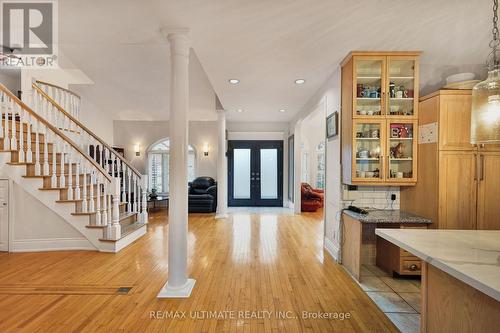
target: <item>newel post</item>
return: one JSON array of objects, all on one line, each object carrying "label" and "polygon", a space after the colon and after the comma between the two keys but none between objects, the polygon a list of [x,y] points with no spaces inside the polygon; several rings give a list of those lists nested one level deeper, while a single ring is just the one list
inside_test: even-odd
[{"label": "newel post", "polygon": [[120,178],[116,177],[112,178],[110,195],[112,195],[112,222],[109,226],[109,232],[108,234],[110,239],[114,240],[118,240],[121,236],[120,214],[119,210],[120,198]]},{"label": "newel post", "polygon": [[147,203],[147,198],[148,180],[148,176],[146,175],[142,175],[142,200],[141,215],[141,219],[142,223],[147,224],[148,222]]}]

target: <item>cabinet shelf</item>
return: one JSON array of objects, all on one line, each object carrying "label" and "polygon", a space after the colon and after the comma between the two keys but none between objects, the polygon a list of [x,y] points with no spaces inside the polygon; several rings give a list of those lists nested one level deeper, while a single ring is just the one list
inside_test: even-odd
[{"label": "cabinet shelf", "polygon": [[412,137],[408,137],[410,138],[390,138],[390,140],[398,141],[401,140],[411,140],[415,139]]},{"label": "cabinet shelf", "polygon": [[356,158],[356,160],[361,161],[378,161],[381,159],[379,158]]},{"label": "cabinet shelf", "polygon": [[413,158],[409,157],[411,158],[389,158],[390,161],[413,161]]}]

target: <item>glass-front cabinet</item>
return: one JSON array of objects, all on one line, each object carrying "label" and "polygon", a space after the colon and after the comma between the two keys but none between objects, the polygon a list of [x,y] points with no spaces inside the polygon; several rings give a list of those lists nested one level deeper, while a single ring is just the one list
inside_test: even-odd
[{"label": "glass-front cabinet", "polygon": [[417,129],[417,120],[410,121],[402,119],[404,120],[387,120],[387,149],[388,155],[387,176],[391,182],[399,182],[416,181],[416,160],[417,142],[415,137]]},{"label": "glass-front cabinet", "polygon": [[384,144],[385,140],[385,121],[375,120],[364,120],[362,121],[356,121],[353,123],[354,133],[354,143],[353,157],[354,165],[352,178],[359,182],[377,182],[384,181],[385,176],[384,171],[383,158],[385,149]]},{"label": "glass-front cabinet", "polygon": [[416,104],[418,101],[418,86],[416,86],[417,79],[416,76],[418,65],[416,58],[388,57],[387,66],[387,113],[388,116],[401,118],[402,117],[416,117],[415,109],[417,109]]},{"label": "glass-front cabinet", "polygon": [[385,89],[384,74],[386,71],[386,61],[385,57],[367,57],[355,61],[354,83],[355,91],[355,97],[353,101],[355,116],[362,117],[379,117],[385,113],[384,104]]},{"label": "glass-front cabinet", "polygon": [[343,179],[344,184],[361,185],[384,185],[407,186],[415,185],[417,180],[417,140],[418,122],[419,52],[350,52],[342,63],[342,110],[353,110],[342,114],[342,123]]},{"label": "glass-front cabinet", "polygon": [[353,118],[383,118],[387,117],[408,118],[417,119],[416,113],[418,98],[418,58],[409,56],[381,56],[377,57],[366,56],[354,58],[353,83]]}]

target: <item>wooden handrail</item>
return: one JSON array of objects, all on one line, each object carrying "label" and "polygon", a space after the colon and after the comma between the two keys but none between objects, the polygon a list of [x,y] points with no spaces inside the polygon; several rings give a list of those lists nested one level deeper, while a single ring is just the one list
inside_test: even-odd
[{"label": "wooden handrail", "polygon": [[20,100],[9,90],[2,84],[0,82],[0,90],[6,94],[17,104],[23,109],[28,112],[31,116],[35,118],[72,146],[72,147],[82,155],[95,167],[103,174],[105,178],[111,182],[112,178],[99,164],[81,149],[78,145],[65,135],[61,131],[51,124],[46,120],[35,112],[28,106]]},{"label": "wooden handrail", "polygon": [[70,90],[56,85],[54,84],[39,80],[37,80],[34,82],[41,84],[53,87],[57,89],[59,89],[67,92],[70,93],[75,96],[79,99],[81,99],[81,97],[77,94]]},{"label": "wooden handrail", "polygon": [[62,113],[66,116],[78,126],[84,130],[101,144],[109,150],[114,152],[117,157],[124,163],[140,178],[143,178],[140,172],[132,166],[119,154],[102,139],[95,134],[82,123],[77,119],[65,110],[52,98],[40,88],[37,84],[33,83],[32,86],[35,90],[41,94],[54,106]]}]

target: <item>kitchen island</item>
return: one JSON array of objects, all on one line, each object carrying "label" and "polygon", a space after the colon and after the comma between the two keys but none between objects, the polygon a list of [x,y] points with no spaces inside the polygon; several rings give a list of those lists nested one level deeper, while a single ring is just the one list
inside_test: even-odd
[{"label": "kitchen island", "polygon": [[420,230],[376,229],[377,235],[411,253],[423,261],[421,291],[422,295],[421,314],[421,332],[498,332],[500,325],[500,231],[488,230]]},{"label": "kitchen island", "polygon": [[[381,210],[374,209],[368,210],[368,214],[361,214],[348,210],[344,210],[342,216],[342,246],[341,250],[342,264],[345,268],[356,280],[361,281],[361,265],[374,265],[387,260],[380,260],[389,252],[385,247],[383,253],[377,257],[378,246],[375,231],[376,228],[422,228],[426,229],[431,222],[431,220],[406,212],[398,210]],[[419,261],[416,257],[412,258],[407,256],[403,258],[396,258],[393,260],[401,261],[402,265]],[[408,271],[410,273],[418,275],[419,271]],[[399,249],[394,246],[397,250],[399,256]]]}]

